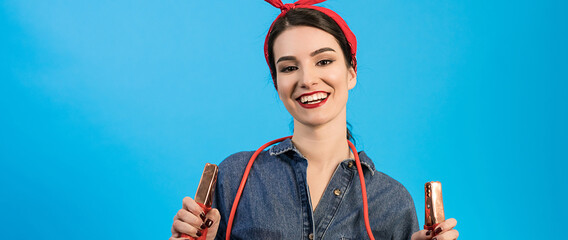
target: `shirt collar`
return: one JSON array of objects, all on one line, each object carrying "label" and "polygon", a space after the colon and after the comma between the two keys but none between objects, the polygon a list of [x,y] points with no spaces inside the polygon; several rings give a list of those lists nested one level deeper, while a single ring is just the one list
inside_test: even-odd
[{"label": "shirt collar", "polygon": [[[293,151],[297,153],[299,155],[303,157],[303,156],[297,149],[293,144],[290,138],[288,138],[274,146],[269,149],[269,152],[271,156],[276,156],[289,151]],[[364,151],[360,151],[359,153],[358,151],[360,161],[362,166],[364,166],[370,171],[373,176],[376,170],[374,164],[370,158],[368,157]],[[350,161],[355,159],[348,159],[343,162],[345,162]]]}]

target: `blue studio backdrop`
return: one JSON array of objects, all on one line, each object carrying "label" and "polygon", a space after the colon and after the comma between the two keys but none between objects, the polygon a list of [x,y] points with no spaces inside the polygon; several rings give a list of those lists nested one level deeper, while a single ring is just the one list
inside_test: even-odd
[{"label": "blue studio backdrop", "polygon": [[[263,1],[127,0],[76,1],[66,0],[38,1],[5,0],[0,2],[0,231],[0,239],[169,239],[172,220],[184,196],[193,196],[205,162],[218,163],[234,152],[255,149],[270,140],[290,134],[291,117],[281,103],[273,87],[263,55],[263,44],[266,30],[280,11]],[[461,239],[559,239],[566,214],[568,141],[567,6],[566,1],[362,1],[330,0],[319,5],[335,10],[345,19],[358,38],[358,84],[350,93],[347,118],[353,127],[358,149],[366,151],[379,169],[404,184],[414,199],[420,223],[424,223],[423,183],[438,179],[443,185],[446,216],[457,218]]]}]

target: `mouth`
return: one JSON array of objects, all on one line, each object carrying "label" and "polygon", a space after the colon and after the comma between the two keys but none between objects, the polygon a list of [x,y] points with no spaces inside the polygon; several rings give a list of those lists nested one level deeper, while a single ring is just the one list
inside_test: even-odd
[{"label": "mouth", "polygon": [[304,94],[297,98],[296,97],[296,101],[303,107],[308,108],[313,108],[318,107],[324,104],[326,101],[329,95],[329,93],[322,91],[315,91],[317,92],[312,92]]}]

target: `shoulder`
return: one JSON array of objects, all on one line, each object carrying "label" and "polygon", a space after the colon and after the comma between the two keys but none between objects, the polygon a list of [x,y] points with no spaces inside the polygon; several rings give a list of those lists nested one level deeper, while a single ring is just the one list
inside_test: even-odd
[{"label": "shoulder", "polygon": [[242,151],[230,155],[223,160],[219,165],[219,171],[218,178],[227,178],[232,179],[236,177],[242,176],[244,170],[247,164],[251,157],[254,153],[254,151]]},{"label": "shoulder", "polygon": [[[219,169],[227,169],[231,170],[237,168],[245,168],[248,163],[255,152],[256,151],[242,151],[230,155],[223,160],[219,165]],[[255,165],[258,163],[262,163],[270,160],[271,159],[276,158],[276,156],[272,156],[268,150],[263,150],[258,155],[255,160]]]},{"label": "shoulder", "polygon": [[254,151],[242,151],[230,155],[223,160],[218,166],[219,168],[217,177],[216,190],[215,189],[216,200],[212,204],[222,212],[228,211],[230,208],[232,200],[234,197],[238,188],[239,183],[244,173],[244,169],[245,169],[249,159],[253,155]]},{"label": "shoulder", "polygon": [[361,163],[368,167],[365,169],[372,171],[372,174],[366,174],[365,180],[367,187],[367,191],[371,194],[375,194],[383,200],[388,200],[388,202],[393,203],[409,204],[413,205],[412,197],[406,188],[398,181],[392,177],[383,172],[377,170],[371,158],[367,156],[363,151],[360,154]]},{"label": "shoulder", "polygon": [[377,210],[382,213],[384,224],[391,226],[396,235],[401,234],[408,236],[403,238],[409,239],[412,233],[418,230],[418,223],[415,206],[414,202],[410,193],[401,183],[383,172],[376,171],[371,181],[367,185],[367,190],[370,208]]},{"label": "shoulder", "polygon": [[[249,162],[255,151],[242,151],[230,155],[223,160],[219,165],[219,173],[218,177],[233,179],[234,177],[238,177],[239,180],[242,176],[246,167]],[[267,150],[260,152],[258,156],[256,157],[254,166],[258,167],[259,166],[273,158],[269,153]]]},{"label": "shoulder", "polygon": [[251,156],[253,155],[254,151],[242,151],[230,155],[223,160],[219,165],[220,168],[227,168],[238,167],[244,164],[245,166],[248,161],[249,161]]},{"label": "shoulder", "polygon": [[380,191],[383,195],[393,201],[389,202],[394,202],[402,204],[409,204],[413,205],[413,201],[411,196],[406,187],[398,181],[390,176],[380,171],[376,170],[375,169],[375,173],[369,185],[371,185],[376,189]]},{"label": "shoulder", "polygon": [[[245,170],[248,163],[255,151],[242,151],[230,155],[223,160],[218,166],[219,167],[215,193],[218,200],[214,201],[214,205],[221,211],[229,210],[232,202],[236,194]],[[259,162],[265,161],[268,155],[267,151],[262,151],[255,161],[254,167],[257,167]]]},{"label": "shoulder", "polygon": [[364,152],[361,156],[362,165],[364,162],[369,165],[368,170],[372,170],[374,174],[366,174],[365,180],[367,187],[367,191],[370,199],[374,200],[376,204],[380,204],[388,209],[395,211],[399,211],[405,209],[414,209],[414,202],[408,190],[397,180],[383,172],[376,170],[375,166],[372,161]]}]

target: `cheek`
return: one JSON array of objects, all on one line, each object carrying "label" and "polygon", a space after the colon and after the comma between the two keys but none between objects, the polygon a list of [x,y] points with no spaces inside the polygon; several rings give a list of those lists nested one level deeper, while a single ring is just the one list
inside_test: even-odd
[{"label": "cheek", "polygon": [[286,98],[285,93],[284,93],[279,89],[281,89],[279,86],[278,93],[279,98],[283,104],[286,100]]},{"label": "cheek", "polygon": [[278,88],[277,92],[280,100],[286,105],[286,104],[290,97],[289,97],[290,95],[289,91],[286,90],[285,86],[279,85],[278,84]]},{"label": "cheek", "polygon": [[277,85],[278,89],[277,89],[279,97],[280,97],[282,101],[285,98],[287,98],[292,94],[293,88],[294,87],[292,83],[289,79],[283,78],[278,78],[277,83],[276,81]]},{"label": "cheek", "polygon": [[348,80],[347,76],[344,71],[334,71],[332,72],[328,72],[327,74],[327,78],[329,82],[329,84],[333,86],[336,90],[340,90],[345,89],[347,88]]}]

